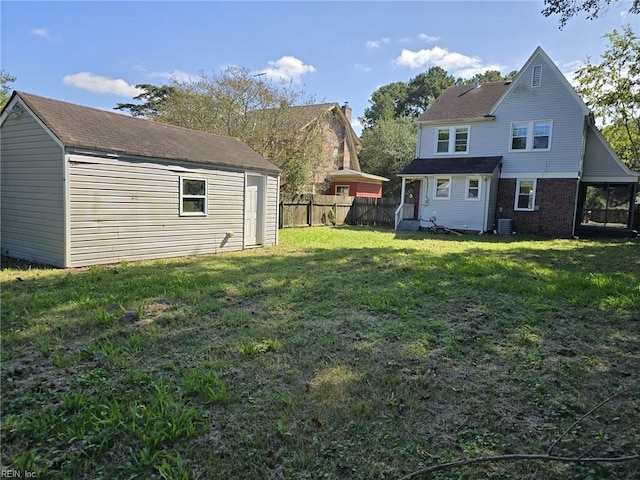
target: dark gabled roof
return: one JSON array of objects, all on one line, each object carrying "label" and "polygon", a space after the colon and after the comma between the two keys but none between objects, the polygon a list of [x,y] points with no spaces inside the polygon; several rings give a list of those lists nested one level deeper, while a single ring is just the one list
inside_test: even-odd
[{"label": "dark gabled roof", "polygon": [[478,86],[470,85],[454,86],[447,88],[423,114],[418,118],[418,122],[474,119],[482,118],[489,113],[491,109],[511,83],[508,81],[483,83]]},{"label": "dark gabled roof", "polygon": [[435,158],[419,158],[414,160],[408,165],[398,174],[399,176],[408,175],[447,174],[492,174],[502,160],[502,156],[493,156],[491,157],[457,157]]},{"label": "dark gabled roof", "polygon": [[67,147],[77,148],[113,154],[192,162],[227,167],[274,172],[280,172],[279,168],[236,138],[228,137],[171,126],[148,120],[59,101],[22,92],[14,92],[53,134]]}]

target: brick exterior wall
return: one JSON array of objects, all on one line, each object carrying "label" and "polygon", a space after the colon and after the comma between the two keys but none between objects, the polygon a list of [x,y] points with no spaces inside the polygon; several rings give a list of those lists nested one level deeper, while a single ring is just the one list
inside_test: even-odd
[{"label": "brick exterior wall", "polygon": [[537,179],[535,202],[537,211],[514,211],[517,179],[500,179],[497,205],[498,209],[497,218],[513,218],[513,228],[515,232],[569,238],[574,235],[573,229],[574,213],[578,191],[578,179]]},{"label": "brick exterior wall", "polygon": [[[314,183],[322,190],[322,185],[328,185],[324,183],[329,174],[340,168],[352,168],[349,149],[345,148],[346,130],[345,126],[341,123],[337,115],[332,113],[327,118],[324,123],[322,130],[322,153],[315,166],[316,168],[314,179]],[[334,159],[334,151],[337,147],[338,153],[337,158]]]}]

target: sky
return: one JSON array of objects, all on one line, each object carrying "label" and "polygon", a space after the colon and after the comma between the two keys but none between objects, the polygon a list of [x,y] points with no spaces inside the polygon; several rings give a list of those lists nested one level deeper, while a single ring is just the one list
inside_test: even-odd
[{"label": "sky", "polygon": [[353,111],[353,126],[359,134],[358,118],[362,116],[372,93],[381,86],[398,81],[405,82],[437,65],[456,77],[470,78],[489,69],[508,73],[521,67],[539,45],[568,77],[589,58],[597,64],[608,43],[605,34],[629,24],[639,34],[640,16],[626,14],[632,1],[614,2],[602,18],[587,21],[583,13],[571,19],[566,27],[560,30],[557,16],[543,17],[544,0],[478,1],[198,1],[93,1],[45,2],[1,0],[0,5],[0,67],[18,79],[11,86],[17,90],[86,106],[110,110],[119,103],[128,103],[139,93],[136,84],[167,85],[172,77],[183,80],[216,73],[235,65],[277,81],[284,80],[320,103],[328,102],[349,103]]}]

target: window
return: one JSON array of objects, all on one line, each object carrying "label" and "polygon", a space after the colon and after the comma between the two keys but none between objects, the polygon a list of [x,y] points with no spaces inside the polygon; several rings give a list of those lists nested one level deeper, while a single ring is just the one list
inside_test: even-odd
[{"label": "window", "polygon": [[347,196],[349,196],[349,186],[347,185],[337,185],[335,188],[336,195]]},{"label": "window", "polygon": [[534,122],[533,135],[533,149],[549,149],[549,141],[551,130],[551,123],[547,121],[548,122]]},{"label": "window", "polygon": [[467,177],[467,182],[465,199],[467,200],[478,201],[480,197],[480,177]]},{"label": "window", "polygon": [[458,153],[468,153],[469,137],[469,126],[458,126],[456,127],[445,127],[436,129],[436,153],[443,153],[447,154]]},{"label": "window", "polygon": [[437,199],[450,199],[450,194],[451,178],[447,177],[435,178],[435,190],[436,188],[435,197]]},{"label": "window", "polygon": [[449,153],[449,136],[450,132],[448,128],[446,129],[437,129],[437,153]]},{"label": "window", "polygon": [[200,179],[180,177],[180,216],[190,216],[207,215],[207,198],[206,194],[207,188],[207,184],[206,180]]},{"label": "window", "polygon": [[537,87],[541,86],[542,80],[542,65],[536,65],[533,67],[532,82],[532,87]]},{"label": "window", "polygon": [[339,147],[334,147],[332,153],[332,158],[335,165],[340,166],[339,149]]},{"label": "window", "polygon": [[511,136],[510,151],[549,151],[551,148],[551,143],[552,121],[548,120],[539,120],[541,121],[519,122],[513,122],[511,125]]},{"label": "window", "polygon": [[516,185],[515,210],[522,210],[533,211],[535,208],[535,195],[536,181],[532,179],[518,179]]}]

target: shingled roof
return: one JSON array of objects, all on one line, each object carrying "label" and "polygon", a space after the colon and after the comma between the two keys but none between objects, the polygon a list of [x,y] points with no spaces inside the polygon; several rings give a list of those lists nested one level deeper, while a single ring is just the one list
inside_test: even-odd
[{"label": "shingled roof", "polygon": [[490,82],[478,85],[468,85],[454,86],[447,88],[423,114],[419,117],[418,122],[438,121],[449,120],[461,120],[482,118],[489,113],[491,109],[511,83],[508,81],[501,81],[499,82]]},{"label": "shingled roof", "polygon": [[227,167],[273,172],[280,172],[279,168],[236,138],[228,137],[166,125],[161,123],[59,101],[22,92],[14,92],[12,98],[17,95],[24,103],[57,138],[67,147],[77,148],[113,154],[192,162]]},{"label": "shingled roof", "polygon": [[489,157],[458,157],[415,159],[410,163],[398,174],[399,176],[408,175],[447,174],[467,174],[471,175],[490,174],[496,169],[502,159],[502,156],[493,156]]}]

